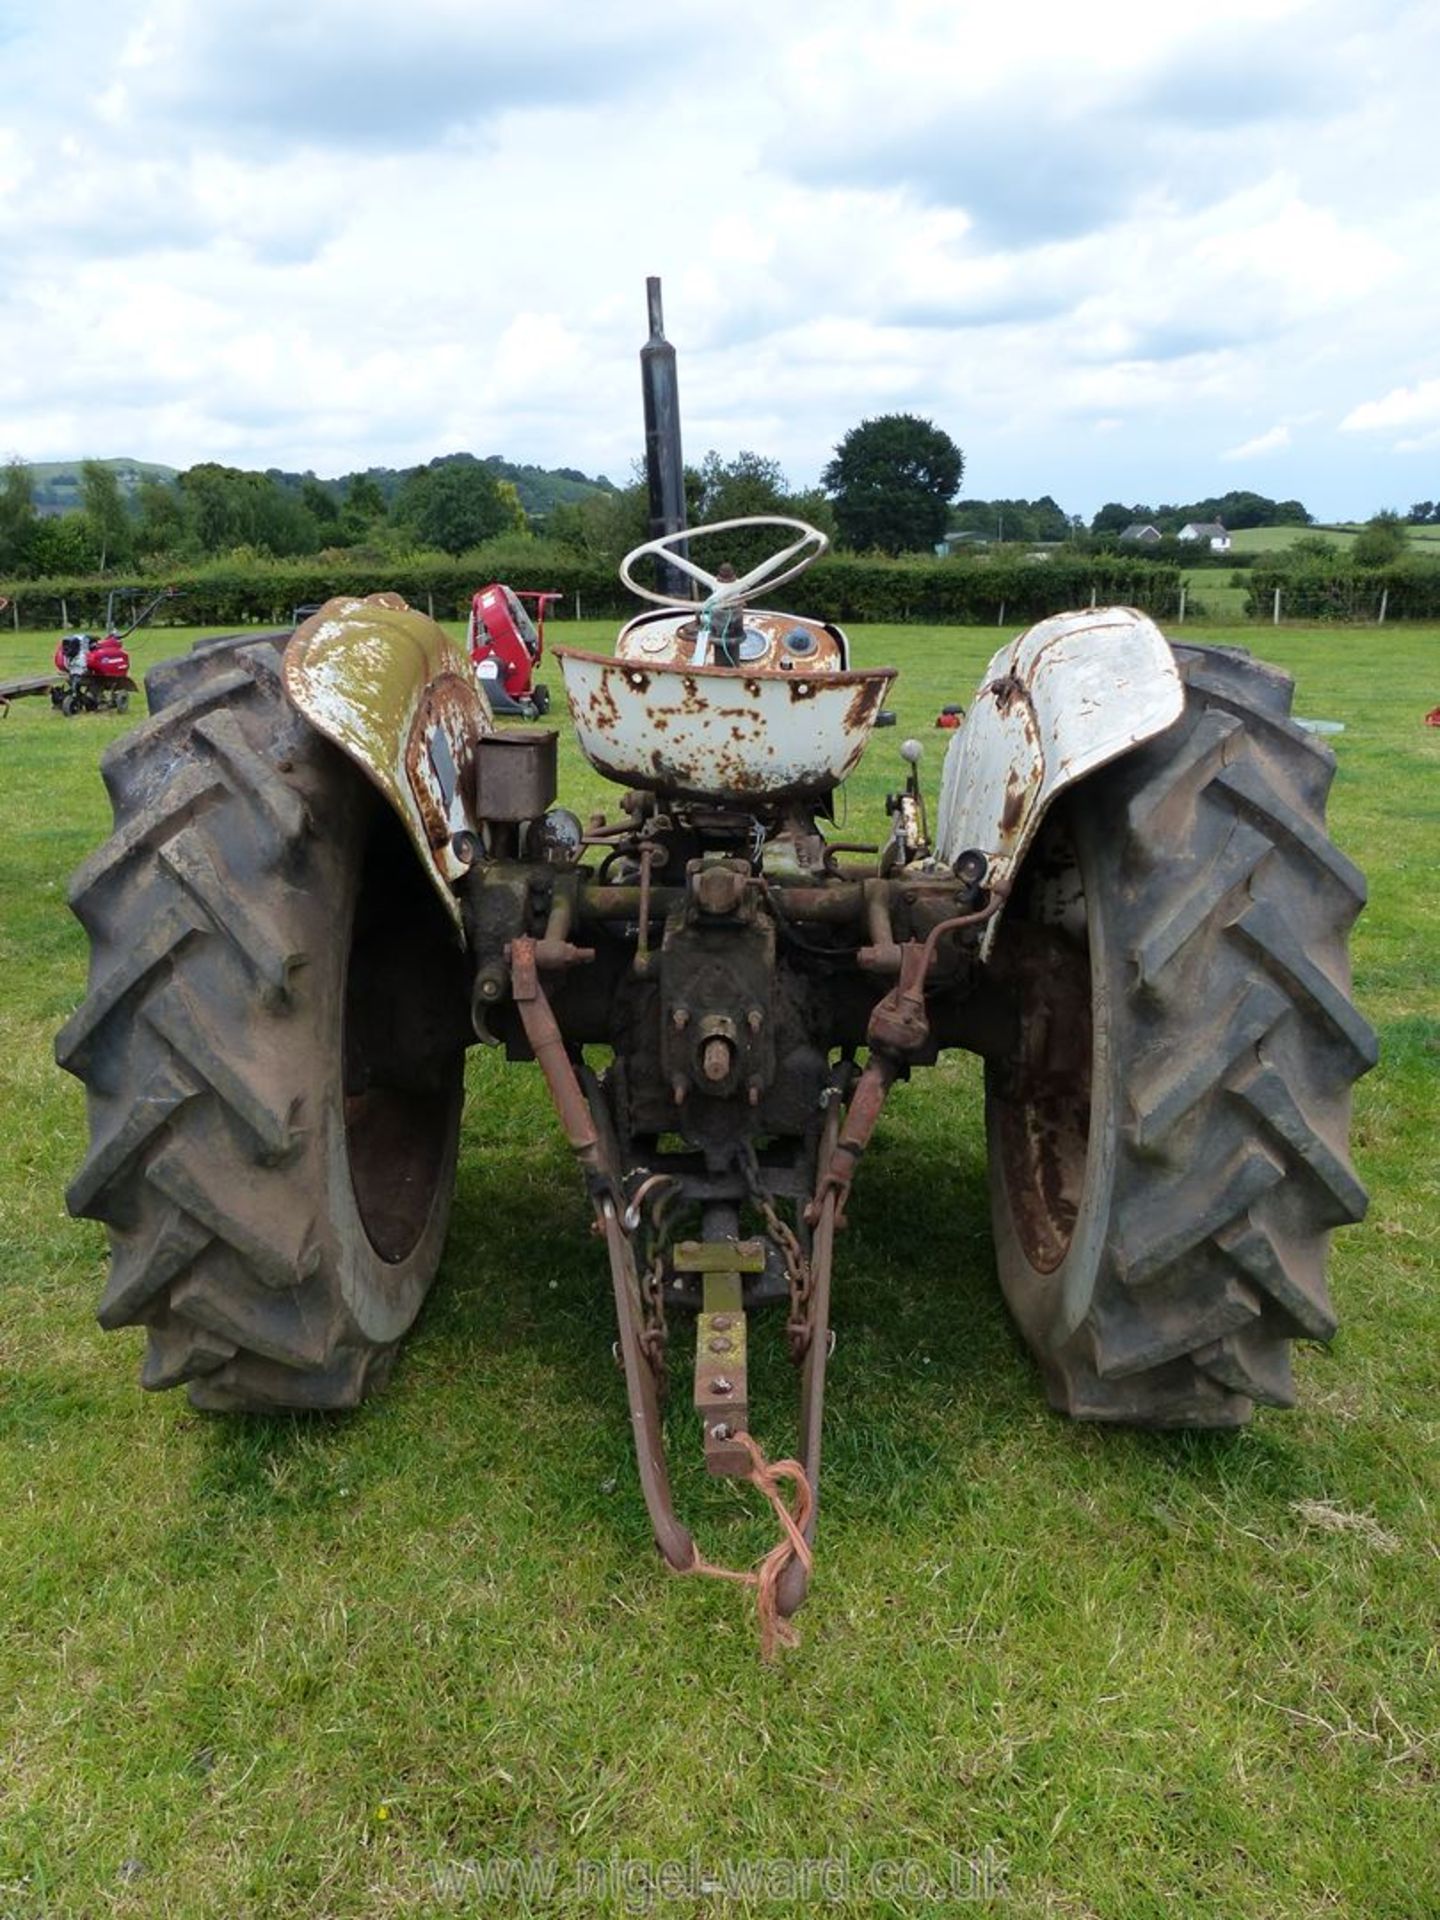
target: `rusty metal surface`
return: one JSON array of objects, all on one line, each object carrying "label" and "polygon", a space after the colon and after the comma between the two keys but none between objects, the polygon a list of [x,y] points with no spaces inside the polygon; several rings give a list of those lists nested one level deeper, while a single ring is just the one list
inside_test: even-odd
[{"label": "rusty metal surface", "polygon": [[513,823],[538,818],[549,807],[557,792],[557,729],[511,727],[487,734],[475,747],[474,812],[480,820]]},{"label": "rusty metal surface", "polygon": [[[840,629],[824,622],[786,613],[745,608],[742,635],[734,644],[745,648],[742,664],[749,670],[771,670],[788,672],[843,671],[849,667],[848,644]],[[649,665],[689,666],[696,663],[696,650],[701,640],[700,622],[694,611],[666,610],[642,614],[628,623],[616,641],[616,657]]]},{"label": "rusty metal surface", "polygon": [[[1170,647],[1152,621],[1132,608],[1114,607],[1058,615],[1038,623],[994,656],[961,728],[954,734],[945,759],[936,836],[936,855],[950,864],[966,849],[978,848],[990,858],[986,884],[994,892],[1006,891],[1050,804],[1067,786],[1170,726],[1181,714],[1184,692]],[[992,951],[996,922],[986,928],[981,954]]]},{"label": "rusty metal surface", "polygon": [[746,803],[827,794],[847,776],[860,758],[895,670],[887,667],[860,672],[783,672],[711,667],[676,669],[559,648],[555,650],[581,747],[596,770],[619,783],[696,798]]},{"label": "rusty metal surface", "polygon": [[333,598],[296,631],[284,655],[283,676],[288,697],[313,725],[358,764],[396,810],[457,927],[461,914],[452,887],[467,871],[451,845],[456,834],[475,827],[465,800],[472,787],[474,741],[493,727],[488,704],[459,648],[438,625],[394,595],[382,594],[363,599]]},{"label": "rusty metal surface", "polygon": [[[750,1457],[736,1436],[749,1430],[747,1327],[740,1270],[711,1263],[704,1272],[702,1309],[697,1319],[693,1403],[702,1423],[703,1449],[707,1471],[714,1476],[745,1476],[750,1470]],[[722,1255],[731,1249],[721,1246],[712,1250]],[[681,1253],[677,1248],[677,1272]]]}]

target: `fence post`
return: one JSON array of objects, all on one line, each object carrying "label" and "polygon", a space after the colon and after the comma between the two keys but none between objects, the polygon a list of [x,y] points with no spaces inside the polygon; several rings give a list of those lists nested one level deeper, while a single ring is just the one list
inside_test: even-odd
[{"label": "fence post", "polygon": [[427,592],[427,609],[429,618],[433,621],[434,615],[433,592]]},{"label": "fence post", "polygon": [[1092,583],[1089,605],[1090,609],[1093,610],[1097,607],[1097,587]]},{"label": "fence post", "polygon": [[65,597],[61,596],[60,602],[61,610],[61,624],[63,628],[68,628],[70,624],[67,603]]},{"label": "fence post", "polygon": [[1381,625],[1385,623],[1388,601],[1388,584],[1382,590],[1377,624]]},{"label": "fence post", "polygon": [[1281,616],[1281,589],[1278,585],[1274,591],[1272,623],[1278,626]]},{"label": "fence post", "polygon": [[581,600],[578,588],[574,594],[575,608],[575,618],[578,623],[581,619]]},{"label": "fence post", "polygon": [[999,604],[999,610],[997,616],[997,626],[1003,626],[1005,615],[1006,602],[1002,599]]},{"label": "fence post", "polygon": [[1187,592],[1186,584],[1182,583],[1179,590],[1178,624],[1183,624],[1185,620]]}]

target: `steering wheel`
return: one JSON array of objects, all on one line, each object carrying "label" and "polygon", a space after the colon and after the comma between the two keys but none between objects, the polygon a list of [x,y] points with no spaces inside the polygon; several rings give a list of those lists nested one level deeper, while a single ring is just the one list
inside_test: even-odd
[{"label": "steering wheel", "polygon": [[[649,554],[659,557],[709,590],[708,605],[717,608],[737,602],[761,585],[778,586],[794,578],[828,549],[828,537],[818,529],[798,519],[776,515],[748,516],[680,531],[644,543],[626,554],[619,568],[621,580],[636,596],[666,608],[676,605],[674,599],[637,583],[631,571],[632,565]],[[735,580],[721,580],[676,551],[678,544],[739,529],[760,527],[798,531],[801,537],[767,558],[745,575]]]}]

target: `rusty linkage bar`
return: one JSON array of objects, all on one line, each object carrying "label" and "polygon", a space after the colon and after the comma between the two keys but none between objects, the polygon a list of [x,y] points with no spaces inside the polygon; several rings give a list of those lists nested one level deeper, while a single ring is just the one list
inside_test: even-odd
[{"label": "rusty linkage bar", "polygon": [[844,1225],[844,1208],[860,1157],[866,1149],[890,1089],[903,1067],[918,1056],[931,1036],[926,1001],[927,984],[938,942],[945,935],[985,923],[1000,911],[1006,895],[998,887],[981,910],[944,919],[931,929],[924,941],[909,941],[899,948],[899,974],[895,986],[873,1009],[866,1033],[871,1052],[848,1108],[845,1124],[806,1215],[807,1223],[818,1227],[826,1199],[834,1194],[837,1209],[836,1224]]},{"label": "rusty linkage bar", "polygon": [[[588,1175],[598,1223],[606,1240],[639,1476],[656,1541],[665,1560],[675,1572],[712,1574],[755,1586],[763,1656],[770,1659],[777,1643],[793,1644],[795,1637],[785,1618],[804,1595],[811,1556],[805,1527],[813,1528],[814,1484],[797,1461],[770,1462],[741,1425],[722,1436],[730,1470],[749,1468],[745,1476],[765,1494],[781,1523],[783,1537],[754,1572],[733,1573],[708,1563],[674,1510],[665,1458],[656,1373],[644,1326],[643,1295],[632,1243],[621,1222],[617,1199],[622,1193],[619,1171],[606,1152],[605,1133],[587,1100],[538,975],[544,943],[526,937],[512,941],[505,952],[512,970],[512,989],[526,1035],[542,1069],[564,1131]],[[787,1606],[779,1593],[782,1576],[793,1562],[804,1570],[796,1598]],[[567,950],[549,956],[556,965],[576,964],[590,958],[589,951],[554,942]],[[793,1508],[786,1505],[779,1484],[787,1478],[796,1484]]]},{"label": "rusty linkage bar", "polygon": [[561,967],[593,960],[593,950],[574,947],[567,942],[538,941],[528,936],[518,938],[505,947],[505,957],[511,968],[512,993],[527,1038],[544,1075],[565,1134],[589,1174],[605,1174],[599,1150],[599,1136],[558,1025],[539,979],[539,967]]}]

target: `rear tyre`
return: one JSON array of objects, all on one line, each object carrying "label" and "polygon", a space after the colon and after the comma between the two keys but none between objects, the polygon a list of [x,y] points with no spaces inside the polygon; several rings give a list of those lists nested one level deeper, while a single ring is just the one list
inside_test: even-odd
[{"label": "rear tyre", "polygon": [[993,1221],[1001,1286],[1058,1408],[1074,1416],[1154,1426],[1235,1427],[1248,1421],[1255,1403],[1293,1405],[1289,1346],[1297,1336],[1326,1340],[1336,1327],[1323,1275],[1330,1229],[1362,1218],[1367,1198],[1346,1157],[1351,1083],[1376,1061],[1375,1037],[1350,1000],[1347,933],[1365,898],[1364,878],[1325,836],[1324,807],[1335,759],[1290,720],[1290,679],[1234,650],[1175,649],[1187,696],[1183,715],[1164,735],[1084,781],[1055,807],[1025,863],[997,935],[994,963],[1018,1009],[1016,1050],[987,1068],[987,1124]]},{"label": "rear tyre", "polygon": [[353,764],[320,737],[286,699],[278,676],[285,636],[215,641],[147,676],[151,718],[111,747],[101,766],[115,809],[115,834],[74,876],[69,899],[92,941],[89,995],[57,1039],[57,1060],[87,1085],[90,1150],[66,1197],[72,1212],[106,1222],[113,1258],[98,1317],[107,1329],[139,1323],[149,1335],[141,1382],[152,1389],[186,1383],[193,1403],[211,1409],[351,1407],[383,1378],[437,1271],[449,1212],[461,1102],[465,988],[453,927],[397,822]]}]

